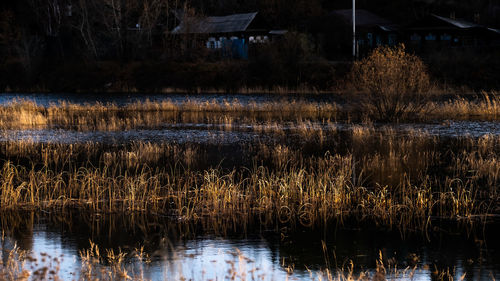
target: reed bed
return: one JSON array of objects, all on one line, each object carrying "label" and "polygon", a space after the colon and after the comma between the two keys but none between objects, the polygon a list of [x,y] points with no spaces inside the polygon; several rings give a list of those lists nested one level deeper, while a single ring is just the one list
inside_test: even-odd
[{"label": "reed bed", "polygon": [[165,124],[190,123],[204,123],[214,125],[226,124],[230,126],[233,121],[243,120],[247,122],[256,122],[260,120],[278,120],[289,119],[293,120],[305,118],[322,119],[334,119],[340,110],[337,104],[301,102],[297,101],[258,104],[254,102],[244,105],[237,101],[220,103],[215,101],[202,103],[189,101],[179,104],[171,101],[153,102],[139,102],[120,107],[113,104],[77,105],[64,102],[46,107],[27,101],[17,101],[8,105],[0,106],[0,128],[7,129],[20,129],[54,127],[81,130],[96,130],[111,131],[126,130],[134,128],[157,128]]},{"label": "reed bed", "polygon": [[[223,124],[225,129],[231,129],[232,124],[241,123],[258,125],[262,123],[268,123],[290,121],[300,122],[321,121],[344,119],[365,119],[370,113],[361,111],[354,101],[341,104],[323,102],[291,101],[258,103],[254,102],[243,104],[238,101],[224,102],[211,101],[205,102],[187,101],[180,104],[172,101],[150,102],[138,102],[123,106],[118,106],[114,104],[92,104],[80,105],[62,102],[48,106],[41,106],[29,101],[19,100],[0,106],[0,129],[23,129],[52,127],[87,131],[91,130],[110,131],[127,130],[135,128],[157,128],[169,124],[194,124],[201,123],[215,126]],[[412,120],[398,120],[407,121],[484,119],[493,120],[498,120],[500,113],[500,96],[497,92],[485,93],[475,100],[455,99],[445,102],[430,102],[419,111],[411,116]]]},{"label": "reed bed", "polygon": [[[487,136],[479,139],[465,138],[463,149],[456,152],[439,152],[439,149],[429,150],[429,146],[437,146],[439,139],[417,134],[401,139],[388,131],[370,138],[356,130],[352,132],[353,142],[369,151],[371,142],[385,135],[390,136],[379,140],[384,145],[375,151],[358,153],[348,152],[343,154],[327,152],[321,155],[305,156],[301,150],[283,145],[272,147],[262,144],[254,149],[254,165],[246,167],[222,168],[217,166],[198,169],[189,168],[203,151],[201,147],[137,142],[126,146],[108,147],[94,143],[69,145],[61,144],[39,144],[31,142],[3,142],[0,149],[5,160],[0,171],[1,209],[58,209],[76,208],[100,212],[137,212],[166,214],[189,220],[205,218],[222,218],[244,223],[258,216],[263,223],[299,224],[310,226],[354,216],[360,219],[372,219],[382,224],[424,228],[433,217],[460,219],[470,219],[498,214],[500,162],[498,158],[499,137]],[[449,158],[452,164],[445,166],[444,158]]]},{"label": "reed bed", "polygon": [[492,92],[483,92],[480,97],[473,100],[468,100],[464,98],[457,98],[449,100],[443,103],[430,103],[428,107],[429,113],[431,116],[435,116],[435,118],[439,118],[439,116],[455,116],[448,119],[466,119],[483,118],[491,120],[497,120],[500,116],[500,93],[494,91]]}]

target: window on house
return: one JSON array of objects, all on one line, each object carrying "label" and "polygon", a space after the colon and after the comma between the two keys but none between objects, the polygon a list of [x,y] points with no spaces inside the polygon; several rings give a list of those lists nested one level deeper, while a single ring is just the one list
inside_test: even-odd
[{"label": "window on house", "polygon": [[396,45],[397,41],[397,35],[395,34],[390,34],[388,37],[388,45],[392,46]]},{"label": "window on house", "polygon": [[373,45],[373,34],[371,33],[367,33],[367,41],[369,46],[372,47]]},{"label": "window on house", "polygon": [[452,36],[448,34],[444,33],[446,34],[442,34],[440,37],[440,40],[443,41],[450,41],[452,40]]},{"label": "window on house", "polygon": [[431,33],[430,32],[427,36],[426,34],[425,40],[428,41],[436,41],[437,38],[436,35],[435,35]]},{"label": "window on house", "polygon": [[210,37],[207,42],[207,48],[209,49],[213,49],[217,48],[216,39],[212,37]]},{"label": "window on house", "polygon": [[415,33],[411,35],[410,40],[413,41],[421,41],[422,38],[419,34]]}]

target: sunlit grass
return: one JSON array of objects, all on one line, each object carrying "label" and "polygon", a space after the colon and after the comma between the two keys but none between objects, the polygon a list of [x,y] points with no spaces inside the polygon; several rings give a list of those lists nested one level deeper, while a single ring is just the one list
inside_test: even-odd
[{"label": "sunlit grass", "polygon": [[[487,136],[478,139],[464,138],[464,149],[451,155],[429,148],[438,144],[440,139],[416,132],[401,139],[389,131],[379,133],[357,129],[352,132],[352,139],[360,147],[368,147],[373,140],[385,136],[380,142],[384,144],[378,151],[355,157],[354,153],[336,154],[327,153],[321,156],[304,156],[299,150],[283,145],[273,147],[263,144],[253,149],[257,151],[256,158],[270,163],[262,166],[258,160],[254,166],[226,169],[211,167],[195,170],[188,168],[198,161],[199,146],[139,142],[128,145],[110,148],[97,143],[77,144],[39,144],[32,142],[4,142],[0,148],[7,160],[0,171],[1,209],[54,209],[77,208],[99,212],[152,212],[172,215],[191,220],[203,218],[222,218],[244,223],[254,217],[261,217],[262,221],[311,226],[332,220],[355,216],[361,219],[372,219],[386,225],[395,225],[419,228],[426,226],[430,218],[437,217],[460,219],[486,216],[497,211],[500,162],[498,158],[499,137]],[[431,173],[433,168],[442,165],[441,157],[452,157],[450,166],[442,167],[444,174]],[[28,158],[28,164],[20,164]]]},{"label": "sunlit grass", "polygon": [[[188,101],[181,103],[170,101],[150,102],[138,102],[123,106],[118,106],[114,104],[94,104],[80,105],[63,102],[47,106],[41,106],[29,101],[15,101],[9,104],[0,106],[0,129],[21,129],[54,127],[84,131],[94,130],[107,131],[115,131],[142,128],[160,128],[165,125],[182,123],[186,124],[195,123],[209,124],[213,126],[218,126],[224,130],[231,130],[235,128],[234,124],[251,124],[258,130],[273,130],[273,124],[281,124],[286,121],[292,121],[305,128],[300,131],[311,129],[307,122],[320,122],[327,125],[332,120],[344,119],[349,120],[353,118],[366,121],[367,112],[360,111],[354,99],[344,104],[339,104],[322,102],[290,101],[257,103],[253,102],[244,105],[238,101],[224,102],[209,101],[205,102]],[[500,96],[495,92],[490,92],[474,100],[455,99],[444,102],[429,102],[418,111],[407,118],[398,121],[455,120],[481,119],[496,120],[500,117]]]}]

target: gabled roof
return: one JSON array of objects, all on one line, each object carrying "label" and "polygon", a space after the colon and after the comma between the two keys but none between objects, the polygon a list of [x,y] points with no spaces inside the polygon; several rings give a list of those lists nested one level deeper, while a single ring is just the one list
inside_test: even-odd
[{"label": "gabled roof", "polygon": [[172,34],[201,34],[224,33],[245,32],[258,13],[254,12],[255,13],[235,14],[226,16],[210,17],[184,17],[180,25],[173,29]]},{"label": "gabled roof", "polygon": [[[361,9],[356,9],[356,26],[389,26],[393,23],[369,11]],[[352,25],[353,21],[352,16],[352,9],[344,9],[340,10],[334,10],[331,14],[338,17],[342,20],[348,24]]]},{"label": "gabled roof", "polygon": [[433,14],[431,16],[435,18],[453,26],[460,29],[468,29],[472,28],[481,27],[480,25],[462,20],[460,20],[444,17]]},{"label": "gabled roof", "polygon": [[488,30],[498,34],[500,35],[500,29],[490,28],[488,28]]},{"label": "gabled roof", "polygon": [[411,30],[415,31],[422,30],[461,30],[469,32],[471,31],[476,32],[498,36],[500,35],[500,30],[492,28],[482,25],[470,22],[463,20],[459,20],[446,17],[439,16],[434,14],[430,14],[425,17],[410,24],[406,28],[406,30]]},{"label": "gabled roof", "polygon": [[448,29],[462,30],[481,29],[485,29],[486,27],[481,25],[463,20],[454,19],[447,17],[440,16],[435,14],[430,14],[425,17],[418,20],[408,25],[406,29],[415,30],[425,30],[430,28],[433,29],[450,30]]}]

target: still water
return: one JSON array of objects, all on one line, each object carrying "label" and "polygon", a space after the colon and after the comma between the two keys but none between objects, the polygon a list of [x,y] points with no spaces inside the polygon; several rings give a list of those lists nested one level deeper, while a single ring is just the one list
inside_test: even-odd
[{"label": "still water", "polygon": [[[492,221],[473,228],[448,222],[434,221],[428,230],[414,229],[408,230],[386,229],[370,223],[348,222],[341,225],[332,222],[327,228],[308,229],[263,225],[256,222],[244,228],[240,226],[215,226],[209,223],[182,222],[175,219],[156,216],[134,216],[111,214],[93,215],[74,212],[66,214],[36,213],[14,213],[1,213],[0,227],[3,233],[2,246],[2,260],[16,246],[42,261],[43,253],[60,258],[59,275],[62,280],[78,279],[81,265],[80,252],[90,248],[90,240],[104,253],[106,249],[125,253],[125,266],[130,274],[152,280],[230,280],[234,274],[236,280],[318,280],[326,274],[327,269],[335,275],[342,269],[348,270],[352,261],[354,273],[374,272],[381,252],[385,266],[391,265],[399,270],[399,275],[387,274],[388,279],[439,280],[437,272],[449,272],[456,280],[465,275],[465,280],[500,280],[500,221]],[[139,129],[124,131],[80,131],[51,128],[2,131],[0,141],[25,140],[43,143],[67,143],[90,142],[125,144],[135,141],[178,143],[191,143],[217,146],[214,152],[205,157],[213,164],[224,163],[229,168],[243,164],[245,152],[241,144],[282,143],[293,144],[293,140],[301,139],[300,134],[295,133],[297,124],[291,123],[279,124],[286,133],[284,137],[253,128],[256,124],[233,124],[231,131],[211,124],[166,124],[156,129]],[[382,132],[390,131],[398,135],[414,134],[416,130],[430,137],[455,138],[464,136],[481,137],[487,135],[500,136],[499,122],[458,121],[454,122],[419,124],[373,124],[372,129]],[[0,104],[5,104],[18,97],[35,101],[43,106],[63,100],[82,104],[90,101],[122,105],[143,100],[157,101],[166,99],[164,95],[83,95],[18,95],[1,94]],[[221,95],[189,96],[192,101],[238,101],[243,104],[251,102],[275,102],[284,99],[273,96]],[[374,148],[349,147],[352,142],[341,133],[337,139],[326,136],[322,149],[338,152],[342,149],[363,155]],[[344,132],[346,136],[358,126],[344,123],[325,124],[312,122],[309,129]],[[185,95],[167,95],[168,99],[180,103],[186,100]],[[142,246],[145,259],[139,261],[135,255]],[[306,98],[328,102],[328,98],[312,96]],[[451,148],[444,145],[433,149],[444,150]],[[104,262],[98,265],[106,269],[109,265]]]},{"label": "still water", "polygon": [[90,104],[101,103],[105,104],[110,103],[121,106],[137,102],[152,101],[152,102],[171,101],[175,103],[183,103],[188,100],[194,102],[213,102],[221,104],[225,102],[238,102],[245,106],[251,103],[260,103],[303,100],[320,102],[343,101],[338,97],[333,97],[330,95],[300,95],[252,94],[192,94],[188,95],[184,94],[125,94],[121,93],[91,94],[75,94],[67,93],[63,94],[49,93],[0,93],[0,104],[5,104],[19,99],[33,101],[39,105],[46,106],[59,103],[61,101],[77,104]]},{"label": "still water", "polygon": [[[256,131],[255,126],[264,127],[258,124],[240,124],[232,125],[229,131],[222,126],[207,124],[167,124],[155,129],[135,129],[124,131],[77,131],[53,128],[16,130],[5,130],[0,133],[0,141],[31,141],[43,143],[77,143],[94,142],[118,144],[136,141],[153,142],[169,142],[181,144],[185,143],[214,144],[228,145],[233,144],[280,141],[278,136],[272,132]],[[470,137],[477,138],[489,135],[494,136],[500,136],[500,126],[499,122],[477,121],[462,121],[445,124],[436,123],[432,124],[392,124],[374,125],[375,132],[386,132],[390,130],[399,135],[404,135],[417,133],[426,135],[452,138],[463,137]],[[307,130],[311,132],[327,132],[331,130],[339,132],[349,132],[356,128],[360,128],[359,125],[340,123],[325,124],[310,122]],[[296,131],[301,128],[294,124],[286,124],[274,127],[284,131],[288,140],[294,139],[299,140],[303,137]]]},{"label": "still water", "polygon": [[[124,265],[130,274],[153,280],[178,280],[183,277],[189,280],[223,280],[235,273],[236,279],[257,280],[309,280],[325,275],[325,268],[330,268],[334,275],[342,268],[348,268],[352,260],[355,274],[374,271],[381,252],[385,264],[397,267],[400,271],[398,276],[387,274],[388,279],[436,280],[436,271],[449,271],[457,279],[465,274],[465,280],[491,280],[500,278],[500,242],[498,238],[500,223],[491,223],[477,229],[470,229],[448,222],[433,222],[433,227],[425,232],[402,232],[396,229],[382,229],[372,224],[349,223],[328,228],[312,229],[289,229],[255,224],[245,230],[234,228],[215,228],[201,224],[187,224],[168,218],[161,218],[153,216],[89,215],[74,213],[61,216],[26,213],[3,214],[2,228],[4,232],[3,249],[10,249],[15,243],[20,249],[31,251],[36,258],[42,253],[62,257],[59,275],[63,280],[77,279],[81,263],[79,252],[90,247],[89,241],[96,243],[101,250],[112,249],[116,252],[121,251],[126,254]],[[143,246],[146,258],[141,262],[133,255]],[[416,268],[410,276],[411,270],[403,274],[405,267]]]}]

